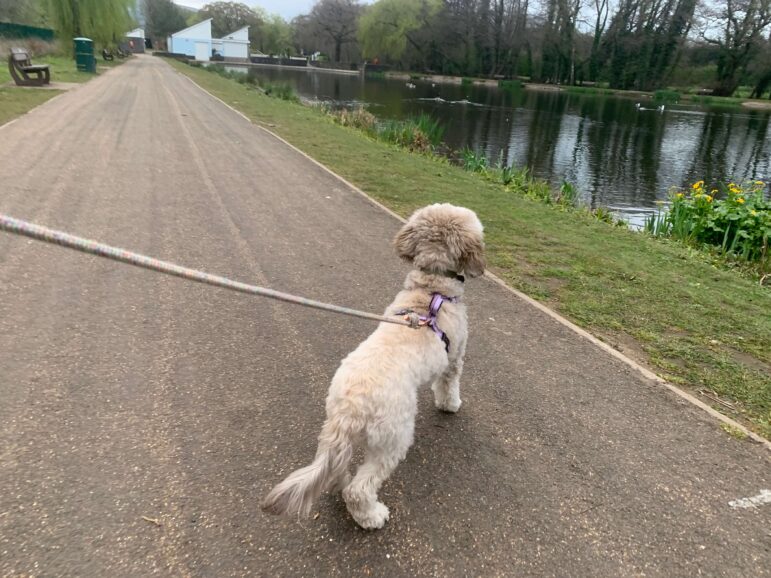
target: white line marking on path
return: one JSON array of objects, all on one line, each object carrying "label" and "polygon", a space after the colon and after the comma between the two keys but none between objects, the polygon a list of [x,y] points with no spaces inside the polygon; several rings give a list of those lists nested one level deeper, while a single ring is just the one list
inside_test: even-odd
[{"label": "white line marking on path", "polygon": [[756,496],[734,500],[729,502],[729,506],[733,508],[753,508],[764,504],[771,503],[771,490],[764,489]]}]

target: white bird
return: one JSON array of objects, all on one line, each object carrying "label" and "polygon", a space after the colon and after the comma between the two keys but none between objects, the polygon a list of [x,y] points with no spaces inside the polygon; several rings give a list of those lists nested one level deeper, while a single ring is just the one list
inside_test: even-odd
[{"label": "white bird", "polygon": [[664,106],[663,104],[659,106],[658,109],[659,112],[662,113],[665,111],[665,104]]},{"label": "white bird", "polygon": [[407,82],[406,85],[407,88],[412,89],[416,88],[416,85],[409,82]]},{"label": "white bird", "polygon": [[635,104],[636,109],[638,109],[638,111],[641,107],[641,102],[640,104],[639,102]]}]

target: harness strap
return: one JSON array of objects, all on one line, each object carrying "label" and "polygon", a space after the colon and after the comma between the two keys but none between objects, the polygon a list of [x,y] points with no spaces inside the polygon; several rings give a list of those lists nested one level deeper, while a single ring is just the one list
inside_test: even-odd
[{"label": "harness strap", "polygon": [[442,305],[445,301],[453,303],[458,303],[458,297],[450,297],[437,293],[433,293],[430,304],[428,316],[421,316],[421,320],[427,324],[442,341],[445,345],[445,349],[449,354],[450,345],[450,341],[445,332],[438,327],[437,321],[437,317]]}]

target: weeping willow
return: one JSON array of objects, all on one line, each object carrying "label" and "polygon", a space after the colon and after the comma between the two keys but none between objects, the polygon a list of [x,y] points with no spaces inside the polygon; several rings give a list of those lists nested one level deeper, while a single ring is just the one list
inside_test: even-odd
[{"label": "weeping willow", "polygon": [[114,44],[124,37],[134,24],[130,9],[135,5],[135,0],[46,0],[49,11],[49,16],[63,46],[73,50],[71,39],[77,37],[85,37],[90,38],[100,45]]}]

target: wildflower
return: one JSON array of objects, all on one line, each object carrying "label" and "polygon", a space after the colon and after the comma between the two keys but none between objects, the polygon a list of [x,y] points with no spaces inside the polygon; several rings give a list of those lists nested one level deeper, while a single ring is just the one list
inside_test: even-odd
[{"label": "wildflower", "polygon": [[697,182],[692,185],[692,189],[696,190],[699,189],[703,188],[704,184],[704,181],[702,180]]},{"label": "wildflower", "polygon": [[713,198],[711,195],[706,195],[706,198],[707,202],[712,202]]},{"label": "wildflower", "polygon": [[765,186],[765,183],[763,181],[757,180],[759,181],[755,181],[755,184],[761,186]]},{"label": "wildflower", "polygon": [[739,197],[736,199],[737,203],[742,204],[745,202],[745,199],[741,197]]},{"label": "wildflower", "polygon": [[718,194],[718,189],[713,189],[709,192],[714,196],[717,192]]},{"label": "wildflower", "polygon": [[751,210],[750,213],[752,216],[756,216],[757,215],[757,211],[753,210]]},{"label": "wildflower", "polygon": [[676,198],[681,199],[685,196],[684,195],[683,193],[677,193],[675,196]]}]

